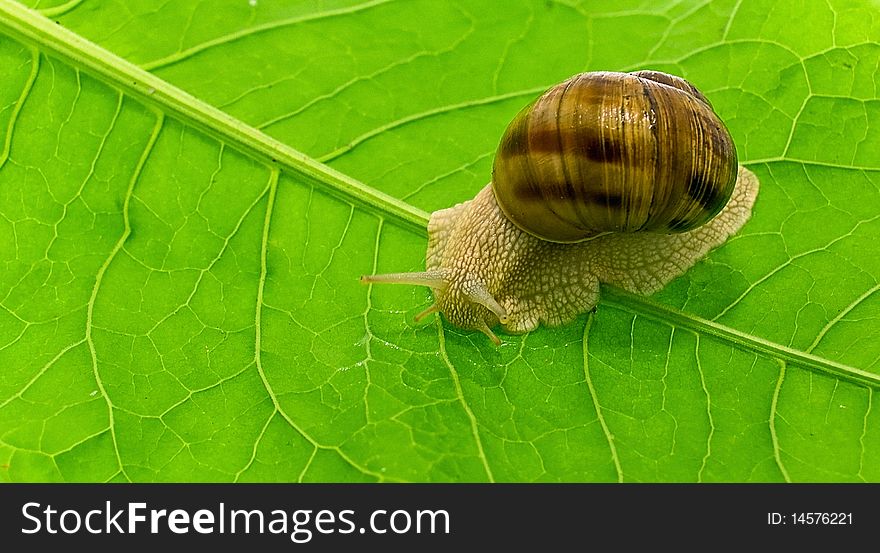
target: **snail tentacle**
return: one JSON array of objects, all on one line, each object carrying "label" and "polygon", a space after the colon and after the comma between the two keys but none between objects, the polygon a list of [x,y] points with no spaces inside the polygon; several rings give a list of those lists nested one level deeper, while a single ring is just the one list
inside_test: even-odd
[{"label": "snail tentacle", "polygon": [[431,270],[422,272],[409,272],[362,275],[360,280],[363,284],[382,283],[400,284],[422,286],[434,288],[442,288],[445,284],[443,277],[443,272],[438,270]]},{"label": "snail tentacle", "polygon": [[440,307],[436,302],[430,306],[414,316],[414,321],[418,323],[419,322],[429,315],[440,311]]},{"label": "snail tentacle", "polygon": [[508,315],[506,311],[489,292],[484,285],[477,283],[473,283],[469,290],[464,290],[464,295],[467,300],[483,306],[493,313],[499,320],[503,324],[507,323],[508,319]]},{"label": "snail tentacle", "polygon": [[502,343],[496,334],[493,333],[486,323],[481,321],[477,326],[477,330],[479,330],[484,334],[492,341],[495,346],[500,346]]}]

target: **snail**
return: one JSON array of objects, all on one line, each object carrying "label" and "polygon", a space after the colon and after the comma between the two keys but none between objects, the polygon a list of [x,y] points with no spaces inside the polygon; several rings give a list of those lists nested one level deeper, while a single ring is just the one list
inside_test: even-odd
[{"label": "snail", "polygon": [[431,213],[425,272],[366,275],[360,278],[363,283],[397,283],[431,287],[436,302],[414,318],[418,321],[436,311],[457,327],[480,330],[497,345],[502,343],[490,328],[500,324],[507,332],[522,333],[543,325],[558,326],[597,306],[600,281],[642,295],[652,294],[697,263],[707,252],[738,231],[749,218],[760,185],[755,174],[738,164],[733,139],[705,96],[685,79],[656,71],[640,71],[632,73],[591,72],[579,74],[553,87],[519,112],[504,132],[494,160],[492,179],[472,200]]}]

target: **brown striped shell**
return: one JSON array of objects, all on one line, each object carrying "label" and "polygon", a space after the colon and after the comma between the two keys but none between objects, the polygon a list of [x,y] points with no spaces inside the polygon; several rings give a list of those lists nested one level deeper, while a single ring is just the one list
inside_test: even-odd
[{"label": "brown striped shell", "polygon": [[504,135],[497,150],[492,180],[496,201],[509,219],[523,230],[548,241],[573,243],[606,231],[624,232],[645,231],[668,233],[689,231],[710,221],[725,205],[732,194],[737,176],[737,157],[732,137],[703,94],[684,79],[656,71],[641,71],[633,73],[599,72],[581,73],[551,88],[514,118]]}]

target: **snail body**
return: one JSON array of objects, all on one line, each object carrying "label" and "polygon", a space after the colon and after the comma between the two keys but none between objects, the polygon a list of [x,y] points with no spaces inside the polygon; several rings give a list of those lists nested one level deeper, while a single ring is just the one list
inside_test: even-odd
[{"label": "snail body", "polygon": [[412,284],[432,287],[436,302],[416,318],[439,311],[455,326],[481,330],[497,344],[501,342],[490,328],[500,323],[508,332],[526,332],[542,324],[557,326],[596,306],[601,281],[642,295],[657,291],[739,230],[749,217],[759,186],[755,175],[739,165],[731,136],[703,94],[682,78],[653,71],[631,73],[596,72],[579,74],[553,87],[519,113],[505,131],[496,154],[492,181],[469,201],[433,213],[428,226],[429,239],[424,272],[363,276],[362,281]]}]

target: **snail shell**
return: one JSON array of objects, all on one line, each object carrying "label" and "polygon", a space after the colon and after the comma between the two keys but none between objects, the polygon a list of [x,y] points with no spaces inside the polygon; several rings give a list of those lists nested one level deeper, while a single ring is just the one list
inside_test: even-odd
[{"label": "snail shell", "polygon": [[736,181],[737,161],[733,139],[704,96],[684,79],[651,70],[631,74],[604,72],[579,74],[552,88],[516,116],[502,137],[495,160],[492,182],[496,200],[509,219],[524,230],[548,241],[575,242],[604,231],[627,232],[645,230],[659,232],[681,232],[701,226],[715,216],[728,201]]},{"label": "snail shell", "polygon": [[732,138],[704,95],[683,78],[652,71],[632,73],[593,72],[577,75],[548,90],[513,119],[499,143],[491,182],[474,199],[433,213],[428,226],[429,239],[425,272],[363,276],[362,282],[404,283],[432,287],[437,302],[415,318],[439,311],[456,326],[481,330],[497,344],[501,342],[489,328],[500,323],[510,332],[526,332],[543,323],[553,326],[564,323],[597,305],[600,281],[637,293],[649,294],[658,290],[740,229],[749,218],[759,185],[755,175],[738,164]]}]

